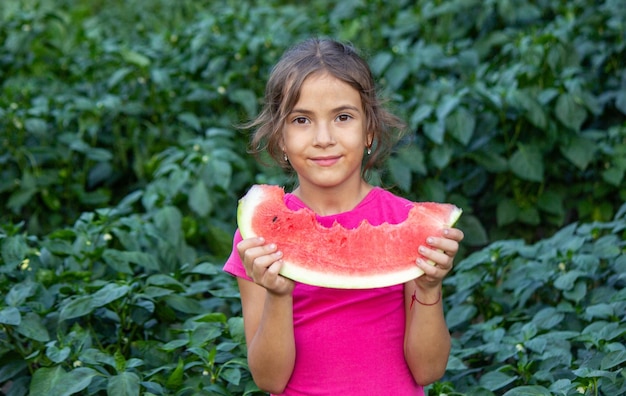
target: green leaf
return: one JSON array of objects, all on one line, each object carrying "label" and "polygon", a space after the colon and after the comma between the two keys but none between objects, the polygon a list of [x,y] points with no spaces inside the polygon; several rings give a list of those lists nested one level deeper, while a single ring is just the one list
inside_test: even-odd
[{"label": "green leaf", "polygon": [[180,282],[171,276],[163,274],[154,274],[147,278],[146,283],[148,285],[161,286],[181,292],[186,289],[185,285]]},{"label": "green leaf", "polygon": [[467,146],[473,136],[476,124],[476,119],[474,115],[464,107],[460,106],[451,114],[446,118],[446,126],[449,133],[452,136],[464,146]]},{"label": "green leaf", "polygon": [[176,368],[174,370],[167,379],[166,384],[167,389],[179,389],[183,382],[184,366],[184,360],[181,358],[179,358]]},{"label": "green leaf", "polygon": [[193,314],[200,314],[205,311],[204,307],[196,300],[184,296],[172,294],[164,297],[164,299],[169,306],[174,309],[184,313]]},{"label": "green leaf", "polygon": [[521,209],[518,218],[518,220],[526,224],[533,225],[540,225],[541,219],[539,212],[536,207],[526,207]]},{"label": "green leaf", "polygon": [[226,381],[234,385],[239,385],[240,382],[242,377],[241,370],[240,368],[236,367],[232,368],[228,367],[220,371],[220,377],[224,378]]},{"label": "green leaf", "polygon": [[404,165],[406,167],[412,171],[422,175],[427,175],[427,169],[424,160],[424,154],[422,150],[416,145],[407,145],[400,148],[397,153],[399,159]]},{"label": "green leaf", "polygon": [[20,315],[20,311],[14,307],[8,307],[0,310],[0,324],[3,324],[11,326],[15,326],[19,325],[22,320],[22,316]]},{"label": "green leaf", "polygon": [[510,92],[509,98],[513,106],[521,108],[525,117],[535,126],[540,129],[545,129],[547,124],[547,118],[544,109],[537,99],[537,95],[529,90],[525,89],[519,90],[517,89]]},{"label": "green leaf", "polygon": [[126,369],[126,360],[124,356],[119,349],[117,350],[116,350],[113,356],[115,363],[115,368],[118,373],[124,372]]},{"label": "green leaf", "polygon": [[439,145],[443,143],[445,134],[445,124],[443,120],[439,120],[434,122],[428,122],[424,123],[423,127],[424,133],[430,140]]},{"label": "green leaf", "polygon": [[30,133],[34,135],[43,137],[46,133],[48,128],[47,124],[44,120],[36,118],[30,118],[24,121],[24,125],[25,129]]},{"label": "green leaf", "polygon": [[601,370],[608,370],[618,366],[625,362],[626,362],[626,350],[619,350],[617,351],[612,351],[606,354],[603,358],[601,362]]},{"label": "green leaf", "polygon": [[201,129],[201,123],[197,116],[195,114],[187,112],[185,112],[178,115],[177,118],[182,123],[196,131],[200,131]]},{"label": "green leaf", "polygon": [[486,244],[489,242],[489,238],[487,232],[479,219],[474,215],[464,213],[460,219],[456,226],[464,232],[465,236],[463,242],[471,246],[481,246]]},{"label": "green leaf", "polygon": [[587,117],[587,112],[584,106],[577,103],[574,95],[567,92],[562,94],[558,97],[555,109],[557,118],[566,126],[575,131],[579,131],[583,123]]},{"label": "green leaf", "polygon": [[404,162],[397,157],[390,157],[388,160],[388,164],[392,179],[394,180],[394,183],[398,185],[398,187],[404,191],[409,191],[411,187],[412,177],[411,170],[406,166]]},{"label": "green leaf", "polygon": [[520,212],[519,208],[517,204],[514,200],[510,199],[503,199],[498,202],[496,210],[496,217],[498,226],[502,226],[513,223],[518,217]]},{"label": "green leaf", "polygon": [[95,308],[104,306],[127,295],[131,288],[127,285],[120,285],[113,283],[108,283],[103,287],[96,292],[91,296],[90,304]]},{"label": "green leaf", "polygon": [[566,146],[562,145],[560,147],[561,153],[572,163],[581,170],[585,170],[589,164],[594,159],[597,149],[597,144],[591,140],[581,136],[574,136]]},{"label": "green leaf", "polygon": [[610,319],[615,313],[613,308],[610,304],[602,303],[601,304],[597,304],[590,306],[585,309],[585,315],[587,318],[594,319],[598,318],[603,319]]},{"label": "green leaf", "polygon": [[468,157],[475,161],[478,165],[484,167],[487,172],[496,173],[502,173],[506,172],[509,168],[509,164],[506,158],[499,154],[489,148],[485,148],[487,149],[476,152],[469,153]]},{"label": "green leaf", "polygon": [[107,395],[124,396],[140,396],[140,379],[135,373],[131,372],[123,372],[116,375],[110,377],[107,385]]},{"label": "green leaf", "polygon": [[511,157],[509,161],[510,167],[514,174],[525,180],[537,182],[542,182],[544,179],[544,172],[543,157],[540,151],[537,147],[523,144],[519,144],[518,149]]},{"label": "green leaf", "polygon": [[258,102],[256,94],[252,91],[248,89],[238,89],[228,93],[228,96],[230,100],[241,105],[245,109],[247,117],[252,118],[257,114],[257,107]]},{"label": "green leaf", "polygon": [[17,284],[12,287],[5,297],[5,301],[9,306],[18,307],[26,303],[27,300],[32,297],[36,294],[39,287],[37,283],[30,281],[26,281]]},{"label": "green leaf", "polygon": [[122,67],[115,71],[107,81],[107,87],[110,89],[115,88],[126,76],[132,72],[132,69],[128,67]]},{"label": "green leaf", "polygon": [[390,89],[395,90],[399,89],[401,85],[405,82],[410,73],[410,68],[405,60],[400,59],[396,59],[387,70],[385,73],[385,78]]},{"label": "green leaf", "polygon": [[17,327],[16,326],[16,331],[28,338],[41,342],[46,342],[50,340],[50,336],[40,317],[36,313],[28,312],[23,316],[21,321]]},{"label": "green leaf", "polygon": [[[230,162],[219,159],[215,157],[211,157],[206,165],[206,172],[203,172],[203,180],[207,186],[217,186],[227,191],[231,186],[233,168]],[[211,207],[213,201],[211,199]]]},{"label": "green leaf", "polygon": [[437,169],[443,169],[448,166],[454,153],[452,147],[448,145],[441,145],[434,147],[431,151],[429,156],[431,161]]},{"label": "green leaf", "polygon": [[554,281],[554,285],[557,289],[564,290],[570,290],[574,288],[575,283],[580,277],[585,276],[585,273],[577,270],[572,270],[558,276],[558,278]]},{"label": "green leaf", "polygon": [[616,372],[610,372],[605,370],[601,370],[595,369],[588,367],[581,367],[571,372],[579,377],[586,378],[604,377],[609,378],[613,383],[618,373]]},{"label": "green leaf", "polygon": [[529,386],[521,386],[511,389],[502,395],[504,396],[552,396],[552,394],[549,390],[542,386],[536,385]]},{"label": "green leaf", "polygon": [[46,367],[40,368],[34,373],[30,386],[30,395],[37,395],[64,396],[69,396],[83,390],[90,384],[93,377],[97,374],[93,369],[87,368],[77,368],[68,373],[63,370],[60,366],[55,366],[50,368]]},{"label": "green leaf", "polygon": [[583,300],[587,294],[587,286],[585,282],[580,279],[574,286],[573,290],[565,290],[563,293],[564,297],[577,303]]},{"label": "green leaf", "polygon": [[542,211],[559,216],[563,216],[565,213],[565,209],[563,204],[564,196],[556,191],[544,191],[538,198],[537,205]]},{"label": "green leaf", "polygon": [[194,329],[190,337],[190,345],[202,348],[222,335],[222,327],[214,323],[199,323]]},{"label": "green leaf", "polygon": [[245,335],[243,319],[242,317],[230,317],[227,322],[227,326],[230,334],[233,340],[237,341],[240,343],[245,343]]},{"label": "green leaf", "polygon": [[445,315],[447,324],[449,328],[453,328],[465,322],[469,321],[474,317],[477,312],[475,305],[461,304],[453,307]]},{"label": "green leaf", "polygon": [[380,52],[375,55],[370,61],[370,67],[373,74],[378,76],[382,74],[386,68],[390,65],[393,60],[393,55],[389,52]]},{"label": "green leaf", "polygon": [[173,340],[169,342],[160,347],[165,351],[170,352],[182,347],[186,346],[191,342],[187,339],[176,339],[178,340]]},{"label": "green leaf", "polygon": [[517,376],[510,376],[504,373],[498,371],[494,371],[485,373],[479,380],[480,385],[489,390],[494,391],[502,388],[508,385],[517,379]]},{"label": "green leaf", "polygon": [[83,295],[75,298],[71,300],[61,308],[59,316],[59,320],[66,320],[84,316],[93,312],[94,308],[92,304],[92,295]]},{"label": "green leaf", "polygon": [[4,266],[7,267],[7,270],[11,270],[22,262],[26,257],[28,250],[28,246],[24,237],[22,236],[11,236],[13,237],[4,238],[0,247],[1,258],[4,262]]},{"label": "green leaf", "polygon": [[532,323],[533,323],[540,329],[545,329],[549,330],[555,328],[560,323],[564,320],[564,314],[555,310],[557,308],[549,307],[543,309],[536,313],[532,319]]},{"label": "green leaf", "polygon": [[60,349],[56,345],[52,344],[54,345],[49,345],[46,349],[46,356],[53,362],[58,364],[64,362],[69,356],[72,350],[67,346]]},{"label": "green leaf", "polygon": [[26,361],[22,357],[14,360],[9,360],[8,356],[4,354],[2,362],[0,362],[0,383],[6,383],[6,381],[17,378],[19,374],[26,370],[28,366]]},{"label": "green leaf", "polygon": [[437,106],[436,113],[438,120],[445,120],[451,112],[456,109],[460,102],[460,97],[456,96],[447,95],[442,98],[441,103]]},{"label": "green leaf", "polygon": [[620,238],[615,235],[611,234],[610,235],[606,235],[599,238],[593,243],[592,248],[592,255],[604,259],[609,259],[617,256],[623,254]]},{"label": "green leaf", "polygon": [[434,109],[431,105],[427,104],[422,104],[415,110],[411,116],[410,121],[411,127],[417,129],[419,125],[433,113]]},{"label": "green leaf", "polygon": [[615,104],[618,110],[619,109],[625,116],[626,114],[626,90],[621,89],[617,92]]},{"label": "green leaf", "polygon": [[195,213],[201,217],[204,217],[208,215],[212,209],[212,202],[207,188],[204,182],[199,179],[194,185],[189,192],[188,201],[189,206]]},{"label": "green leaf", "polygon": [[151,63],[150,59],[146,56],[138,52],[132,50],[126,49],[122,49],[120,52],[124,61],[135,65],[141,67],[148,67]]}]

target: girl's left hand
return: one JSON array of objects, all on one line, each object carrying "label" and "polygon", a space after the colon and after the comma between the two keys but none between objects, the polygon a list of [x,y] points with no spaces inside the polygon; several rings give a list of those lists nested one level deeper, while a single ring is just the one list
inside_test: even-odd
[{"label": "girl's left hand", "polygon": [[[428,246],[419,246],[419,252],[426,260],[420,257],[417,261],[418,267],[424,271],[424,275],[416,280],[421,283],[424,282],[429,286],[434,287],[441,283],[443,279],[451,270],[453,266],[453,260],[459,249],[459,242],[465,237],[461,230],[453,228],[444,229],[441,236],[432,236],[427,238]],[[432,263],[427,262],[432,260]]]}]

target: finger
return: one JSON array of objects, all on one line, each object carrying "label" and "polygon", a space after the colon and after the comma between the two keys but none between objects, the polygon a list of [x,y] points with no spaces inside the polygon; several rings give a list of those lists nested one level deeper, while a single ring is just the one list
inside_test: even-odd
[{"label": "finger", "polygon": [[434,266],[441,268],[445,268],[449,267],[451,259],[445,252],[438,250],[434,250],[423,246],[419,248],[419,252],[426,260],[430,260]]},{"label": "finger", "polygon": [[450,239],[460,242],[464,239],[464,234],[460,229],[454,228],[446,228],[448,229],[444,229],[442,233],[444,237]]},{"label": "finger", "polygon": [[444,278],[449,271],[450,267],[436,263],[427,260],[419,257],[416,261],[417,266],[422,270],[427,278],[440,280]]},{"label": "finger", "polygon": [[452,239],[435,237],[428,237],[427,242],[431,248],[436,250],[440,250],[444,252],[450,257],[454,257],[458,251],[459,245],[457,241]]},{"label": "finger", "polygon": [[253,279],[254,277],[261,278],[265,273],[274,263],[282,258],[282,252],[278,251],[276,245],[272,244],[259,247],[252,248],[247,251],[245,255],[250,254],[247,258],[250,258],[249,266]]}]

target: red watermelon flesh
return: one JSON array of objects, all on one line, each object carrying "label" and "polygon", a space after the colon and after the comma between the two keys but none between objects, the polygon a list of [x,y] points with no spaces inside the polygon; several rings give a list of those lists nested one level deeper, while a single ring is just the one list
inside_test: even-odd
[{"label": "red watermelon flesh", "polygon": [[238,226],[243,238],[262,236],[268,243],[273,242],[283,254],[283,263],[281,275],[302,283],[318,286],[337,288],[356,289],[383,287],[403,283],[420,276],[424,273],[414,264],[419,256],[418,247],[426,244],[426,237],[441,235],[441,230],[455,224],[463,211],[452,204],[426,202],[414,203],[406,220],[399,224],[384,224],[373,226],[365,220],[357,228],[347,229],[337,223],[330,227],[326,227],[317,222],[315,213],[309,209],[291,210],[285,206],[283,187],[255,184],[239,202],[238,213]]}]

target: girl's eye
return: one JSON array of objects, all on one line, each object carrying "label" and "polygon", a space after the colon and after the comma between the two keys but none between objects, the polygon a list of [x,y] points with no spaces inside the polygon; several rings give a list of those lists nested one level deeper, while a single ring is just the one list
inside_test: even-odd
[{"label": "girl's eye", "polygon": [[346,114],[340,114],[337,118],[338,121],[347,121],[351,118],[353,118],[350,115]]},{"label": "girl's eye", "polygon": [[306,124],[308,122],[307,118],[303,117],[296,117],[295,119],[294,117],[293,123],[298,124]]}]

